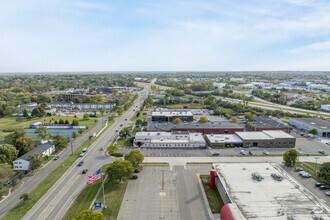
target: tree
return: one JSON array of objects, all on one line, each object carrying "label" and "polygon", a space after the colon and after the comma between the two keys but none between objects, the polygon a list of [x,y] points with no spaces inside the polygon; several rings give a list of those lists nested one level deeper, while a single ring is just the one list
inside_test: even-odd
[{"label": "tree", "polygon": [[43,159],[43,155],[42,154],[34,153],[33,153],[29,155],[30,163],[30,167],[28,167],[32,170],[34,170],[38,168],[38,166],[39,168]]},{"label": "tree", "polygon": [[141,150],[133,150],[135,149],[132,150],[124,156],[125,160],[130,161],[132,163],[133,167],[137,168],[143,161],[144,160],[144,156],[143,155],[140,151]]},{"label": "tree", "polygon": [[5,163],[12,164],[13,160],[15,160],[17,158],[19,151],[12,145],[4,144],[6,145],[0,145],[0,163]]},{"label": "tree", "polygon": [[61,135],[57,135],[52,137],[54,145],[55,145],[55,149],[58,151],[62,149],[67,147],[68,141],[69,140],[65,137]]},{"label": "tree", "polygon": [[39,108],[34,108],[31,113],[31,116],[34,117],[39,117],[41,113],[40,112]]},{"label": "tree", "polygon": [[119,146],[115,144],[110,144],[112,145],[109,145],[107,149],[110,155],[114,153],[115,153],[115,151],[119,149]]},{"label": "tree", "polygon": [[33,138],[29,137],[21,137],[21,138],[16,139],[14,147],[19,151],[18,156],[21,156],[32,150],[35,145],[34,142]]},{"label": "tree", "polygon": [[246,124],[248,125],[246,125],[249,131],[253,131],[254,130],[254,126],[252,124],[248,123]]},{"label": "tree", "polygon": [[60,117],[58,125],[59,124],[65,124],[64,120],[61,118]]},{"label": "tree", "polygon": [[173,121],[174,124],[178,124],[182,123],[182,120],[179,118],[175,118]]},{"label": "tree", "polygon": [[229,119],[233,122],[238,122],[238,118],[236,117],[232,117]]},{"label": "tree", "polygon": [[77,119],[73,119],[72,124],[70,125],[75,126],[79,126],[79,123]]},{"label": "tree", "polygon": [[113,95],[116,96],[118,94],[119,90],[118,89],[114,89],[113,91]]},{"label": "tree", "polygon": [[142,120],[141,119],[137,119],[135,124],[137,125],[141,125],[142,124]]},{"label": "tree", "polygon": [[124,160],[120,159],[115,161],[109,165],[106,171],[111,181],[121,181],[125,178],[129,178],[132,174],[134,170],[133,169],[132,163],[126,160]]},{"label": "tree", "polygon": [[131,128],[130,127],[126,127],[124,128],[119,132],[119,136],[125,139],[126,139],[126,137],[131,135],[131,130],[130,132]]},{"label": "tree", "polygon": [[76,139],[75,138],[77,137],[77,133],[75,132],[72,133],[72,138]]},{"label": "tree", "polygon": [[24,108],[23,112],[23,116],[27,118],[28,117],[29,117],[27,109]]},{"label": "tree", "polygon": [[37,134],[37,137],[42,139],[43,140],[47,137],[48,133],[47,132],[47,127],[41,126],[40,127],[36,129],[34,133]]},{"label": "tree", "polygon": [[295,149],[289,149],[291,150],[287,150],[283,155],[283,160],[285,165],[289,167],[293,167],[295,164],[297,160],[298,154],[297,150]]},{"label": "tree", "polygon": [[105,218],[102,212],[97,212],[93,213],[89,208],[88,210],[84,210],[78,214],[77,218],[75,219],[78,220],[105,220]]},{"label": "tree", "polygon": [[27,193],[25,193],[21,195],[20,198],[20,199],[24,200],[22,201],[24,202],[31,199]]},{"label": "tree", "polygon": [[108,120],[111,121],[113,121],[115,117],[115,116],[116,115],[112,114],[108,116]]},{"label": "tree", "polygon": [[142,121],[142,126],[146,127],[147,125],[148,127],[148,122],[145,120]]},{"label": "tree", "polygon": [[105,111],[104,108],[100,108],[99,111],[103,117]]},{"label": "tree", "polygon": [[116,110],[119,115],[121,115],[122,111],[123,113],[123,108],[119,106],[117,106]]},{"label": "tree", "polygon": [[203,123],[208,122],[208,121],[207,117],[203,116],[199,118],[198,123]]},{"label": "tree", "polygon": [[250,121],[254,121],[253,117],[251,112],[247,112],[244,114],[244,118]]},{"label": "tree", "polygon": [[327,163],[323,163],[320,168],[318,174],[318,176],[322,178],[323,180],[324,178],[325,183],[328,185],[330,185],[330,162],[325,162]]},{"label": "tree", "polygon": [[309,134],[318,135],[319,133],[317,129],[315,128],[312,129],[308,132]]},{"label": "tree", "polygon": [[95,100],[98,102],[103,102],[104,100],[104,96],[102,94],[99,94],[95,95]]},{"label": "tree", "polygon": [[6,136],[5,137],[4,142],[7,144],[15,145],[16,140],[21,137],[24,137],[25,135],[25,130],[23,129],[16,129],[13,133]]},{"label": "tree", "polygon": [[83,129],[80,128],[78,131],[79,134],[82,134],[84,132]]},{"label": "tree", "polygon": [[2,186],[2,185],[8,178],[10,176],[14,174],[12,167],[13,166],[6,163],[0,163],[0,186]]},{"label": "tree", "polygon": [[65,124],[68,124],[66,125],[70,124],[69,120],[67,118],[65,121]]},{"label": "tree", "polygon": [[88,118],[89,120],[89,115],[90,114],[86,113],[83,115],[83,119],[87,120]]}]

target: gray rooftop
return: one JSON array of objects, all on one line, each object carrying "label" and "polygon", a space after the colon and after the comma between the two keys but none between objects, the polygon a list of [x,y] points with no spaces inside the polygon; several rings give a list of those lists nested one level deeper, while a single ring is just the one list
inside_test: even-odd
[{"label": "gray rooftop", "polygon": [[256,128],[290,128],[290,127],[284,124],[274,120],[268,117],[260,116],[255,116],[254,119],[256,121],[248,122],[251,124]]},{"label": "gray rooftop", "polygon": [[40,144],[37,145],[37,142],[34,148],[32,150],[18,158],[17,159],[29,160],[30,159],[29,156],[30,154],[37,153],[39,154],[44,152],[48,149],[52,147],[54,144],[51,142],[46,142],[48,143]]},{"label": "gray rooftop", "polygon": [[292,120],[295,120],[305,124],[307,124],[321,130],[325,130],[323,129],[329,130],[330,128],[330,122],[317,118],[292,118]]},{"label": "gray rooftop", "polygon": [[233,129],[237,128],[238,129],[242,129],[242,127],[237,124],[233,122],[226,121],[204,122],[206,123],[188,122],[183,122],[179,124],[176,124],[168,122],[154,122],[148,121],[148,125],[147,130],[150,131],[166,131],[172,129],[215,129],[219,128],[228,129]]}]

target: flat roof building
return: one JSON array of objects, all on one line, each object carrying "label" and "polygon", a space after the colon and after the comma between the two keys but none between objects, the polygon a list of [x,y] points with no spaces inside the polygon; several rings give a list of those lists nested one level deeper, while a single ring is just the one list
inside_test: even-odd
[{"label": "flat roof building", "polygon": [[234,147],[242,147],[243,143],[243,142],[237,135],[233,134],[207,134],[205,139],[208,146],[215,148]]},{"label": "flat roof building", "polygon": [[176,118],[180,118],[182,122],[183,121],[193,121],[193,116],[191,112],[168,112],[170,111],[163,112],[159,112],[155,111],[157,112],[152,112],[152,117],[151,115],[152,121],[165,122],[173,122]]},{"label": "flat roof building", "polygon": [[228,121],[216,121],[200,123],[196,122],[183,122],[178,124],[163,122],[165,123],[159,123],[150,121],[148,124],[147,130],[150,131],[185,131],[201,133],[206,134],[233,134],[236,132],[240,131],[244,131],[244,128],[236,123]]},{"label": "flat roof building", "polygon": [[236,135],[241,139],[243,143],[243,147],[295,147],[296,139],[296,138],[285,132],[281,130],[266,130],[268,131],[256,132],[236,132]]},{"label": "flat roof building", "polygon": [[[234,219],[227,217],[232,215],[241,217],[236,219],[250,219],[263,220],[270,219],[274,220],[281,219],[317,219],[314,217],[323,217],[323,219],[329,219],[329,214],[322,203],[302,187],[290,176],[279,167],[279,166],[267,163],[214,163],[213,166],[216,172],[215,185],[222,199],[226,205],[221,210],[221,220]],[[282,181],[273,180],[272,174],[276,174],[283,177]],[[256,174],[261,177],[259,181],[251,177]]]},{"label": "flat roof building", "polygon": [[275,120],[270,117],[262,116],[255,116],[254,119],[255,120],[247,123],[254,125],[253,126],[255,131],[274,130],[280,130],[290,133],[292,129],[291,127]]},{"label": "flat roof building", "polygon": [[290,118],[289,123],[289,124],[298,129],[308,132],[312,129],[315,128],[317,129],[319,133],[318,136],[323,137],[330,137],[330,122],[317,118]]},{"label": "flat roof building", "polygon": [[205,148],[205,141],[201,133],[178,132],[137,132],[135,136],[135,138],[133,144],[134,147],[157,148]]}]

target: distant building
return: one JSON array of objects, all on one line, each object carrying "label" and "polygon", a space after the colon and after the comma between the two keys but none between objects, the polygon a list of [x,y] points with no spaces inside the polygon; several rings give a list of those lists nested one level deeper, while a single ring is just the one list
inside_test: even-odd
[{"label": "distant building", "polygon": [[44,110],[46,114],[52,114],[56,112],[56,108],[46,107],[45,106]]},{"label": "distant building", "polygon": [[31,111],[39,105],[35,102],[31,102],[33,103],[30,103],[19,105],[17,107],[22,110],[25,109],[29,111],[29,112],[33,112]]},{"label": "distant building", "polygon": [[29,155],[31,155],[34,153],[43,154],[43,156],[50,156],[55,150],[55,145],[51,142],[53,141],[41,141],[40,143],[36,143],[36,145],[32,150],[13,161],[13,168],[18,171],[21,170],[30,170],[30,160]]},{"label": "distant building", "polygon": [[312,129],[315,128],[318,130],[319,134],[318,136],[323,137],[330,137],[330,122],[317,118],[290,118],[289,123],[289,124],[298,129],[308,132]]},{"label": "distant building", "polygon": [[86,110],[84,111],[91,110],[96,110],[102,108],[106,110],[108,110],[112,109],[115,105],[114,103],[65,103],[59,102],[57,103],[47,103],[50,107],[58,109],[69,109],[74,110],[72,109],[82,110]]},{"label": "distant building", "polygon": [[330,105],[321,105],[321,110],[328,111],[330,111]]},{"label": "distant building", "polygon": [[194,115],[202,115],[204,113],[210,113],[210,115],[212,110],[202,109],[188,109],[190,108],[184,109],[179,109],[167,108],[159,107],[152,110],[155,112],[190,112]]},{"label": "distant building", "polygon": [[244,128],[237,124],[237,123],[226,121],[214,121],[210,122],[201,123],[193,122],[185,122],[177,124],[165,122],[160,123],[154,122],[148,122],[148,125],[147,130],[150,131],[183,131],[196,132],[206,134],[233,134],[238,131],[244,131]]},{"label": "distant building", "polygon": [[230,77],[230,81],[236,81],[234,82],[239,81],[244,82],[245,81],[244,78],[236,78],[232,77],[231,79]]},{"label": "distant building", "polygon": [[152,117],[151,115],[152,121],[165,122],[172,122],[177,118],[181,119],[181,121],[189,121],[187,122],[193,121],[193,116],[191,112],[171,112],[165,111],[167,112],[152,112]]},{"label": "distant building", "polygon": [[221,89],[225,87],[226,85],[226,83],[219,83],[215,82],[214,81],[213,86],[219,89]]},{"label": "distant building", "polygon": [[267,130],[269,131],[255,132],[236,132],[236,135],[241,139],[243,143],[243,147],[295,147],[296,139],[296,138],[283,131],[279,130],[272,130],[274,131]]},{"label": "distant building", "polygon": [[304,97],[306,98],[301,98],[296,101],[296,103],[306,103],[312,101],[316,100],[315,99],[311,97]]},{"label": "distant building", "polygon": [[135,136],[134,143],[134,147],[157,148],[205,148],[205,141],[201,133],[178,132],[137,132]]},{"label": "distant building", "polygon": [[270,117],[262,116],[255,116],[254,119],[254,121],[248,122],[248,123],[253,125],[254,129],[254,131],[274,130],[281,130],[286,132],[289,133],[291,132],[292,128],[280,122],[274,120]]},{"label": "distant building", "polygon": [[243,143],[243,142],[237,135],[233,134],[207,134],[205,139],[208,145],[209,146],[213,148],[217,148],[234,147],[242,147]]}]

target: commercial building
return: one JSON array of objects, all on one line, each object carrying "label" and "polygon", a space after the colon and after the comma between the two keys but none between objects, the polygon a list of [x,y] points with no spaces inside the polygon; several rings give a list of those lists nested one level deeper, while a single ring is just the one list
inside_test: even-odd
[{"label": "commercial building", "polygon": [[165,122],[172,122],[177,118],[182,119],[180,120],[185,122],[188,121],[188,122],[193,121],[193,116],[191,112],[171,112],[168,111],[164,112],[152,112],[152,121]]},{"label": "commercial building", "polygon": [[[212,165],[215,170],[215,185],[225,205],[221,210],[220,216],[221,220],[244,219],[252,219],[261,220],[270,219],[274,220],[291,219],[322,219],[328,219],[329,215],[325,213],[326,207],[317,199],[304,189],[291,177],[287,174],[278,166],[267,163],[216,163]],[[273,179],[272,174],[285,177],[280,181]],[[260,176],[259,181],[251,177]]]},{"label": "commercial building", "polygon": [[243,143],[243,142],[237,135],[233,134],[207,134],[206,137],[206,142],[210,147],[215,148],[236,147],[242,147]]},{"label": "commercial building", "polygon": [[34,153],[42,154],[44,156],[50,156],[55,150],[55,146],[51,140],[49,141],[42,141],[38,143],[37,142],[35,143],[36,145],[32,150],[13,161],[13,166],[14,170],[29,170],[30,168],[30,159],[29,155],[31,155]]},{"label": "commercial building", "polygon": [[52,108],[61,109],[73,109],[85,111],[96,110],[102,108],[106,110],[110,110],[116,105],[113,103],[65,103],[60,102],[56,103],[47,103],[48,106]]},{"label": "commercial building", "polygon": [[317,118],[290,118],[289,123],[291,125],[296,128],[306,132],[308,132],[312,129],[317,129],[319,134],[318,135],[318,136],[323,137],[330,137],[330,122]]},{"label": "commercial building", "polygon": [[254,131],[274,130],[281,130],[286,132],[289,133],[291,132],[292,128],[280,122],[276,121],[270,117],[262,116],[255,116],[254,119],[254,121],[248,122],[248,123],[253,125],[254,129]]},{"label": "commercial building", "polygon": [[135,136],[134,143],[133,142],[134,147],[157,148],[205,148],[205,141],[201,133],[178,132],[137,132]]},{"label": "commercial building", "polygon": [[190,112],[194,115],[198,115],[209,114],[211,113],[211,110],[203,109],[179,109],[167,108],[159,107],[152,110],[155,112]]},{"label": "commercial building", "polygon": [[239,125],[236,123],[228,121],[214,121],[210,122],[199,123],[195,122],[185,122],[177,124],[164,122],[162,123],[152,122],[148,123],[147,131],[151,131],[184,131],[195,132],[205,134],[234,134],[235,132],[244,131],[244,128]]},{"label": "commercial building", "polygon": [[243,143],[243,147],[295,147],[296,139],[296,138],[283,131],[279,130],[272,130],[274,131],[266,130],[268,131],[256,132],[236,132],[236,135],[241,139]]},{"label": "commercial building", "polygon": [[321,105],[321,108],[319,109],[326,111],[330,111],[330,105]]}]

